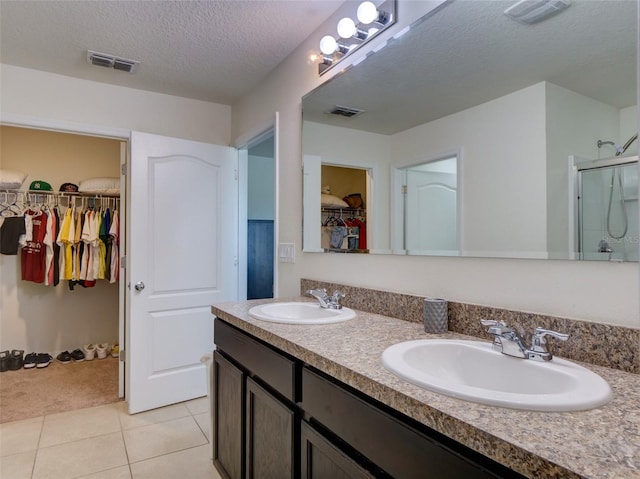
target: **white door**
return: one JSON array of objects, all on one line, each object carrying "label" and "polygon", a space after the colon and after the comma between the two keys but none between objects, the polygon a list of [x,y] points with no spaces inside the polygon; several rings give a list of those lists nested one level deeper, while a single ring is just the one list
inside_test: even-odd
[{"label": "white door", "polygon": [[141,133],[132,132],[131,142],[130,194],[128,203],[127,296],[126,377],[129,412],[134,413],[206,395],[207,391],[206,368],[200,361],[203,354],[213,350],[213,317],[209,309],[212,303],[237,299],[237,181],[235,177],[238,153],[231,148]]},{"label": "white door", "polygon": [[407,173],[406,224],[406,249],[415,254],[422,253],[448,255],[455,254],[457,250],[456,217],[456,174],[430,171],[421,171],[409,169]]}]

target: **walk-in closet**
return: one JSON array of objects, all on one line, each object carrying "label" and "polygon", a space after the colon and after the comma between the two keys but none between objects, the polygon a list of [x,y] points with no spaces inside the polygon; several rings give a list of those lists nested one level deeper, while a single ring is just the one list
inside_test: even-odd
[{"label": "walk-in closet", "polygon": [[[15,254],[4,249],[12,240],[2,235],[3,252],[0,256],[1,305],[0,332],[0,352],[24,351],[23,364],[27,355],[33,353],[52,356],[49,363],[42,362],[33,367],[17,367],[17,362],[8,362],[12,367],[0,373],[0,423],[117,401],[119,394],[119,367],[118,354],[120,310],[119,261],[124,241],[124,222],[121,214],[123,193],[119,185],[121,158],[126,149],[122,140],[2,125],[0,129],[0,170],[4,180],[11,179],[13,183],[2,183],[0,191],[0,226],[27,214],[38,218],[59,217],[51,248],[57,243],[61,252],[54,258],[46,258],[47,269],[44,278],[39,271],[29,271],[23,259],[31,232],[27,231]],[[90,348],[100,346],[92,360],[75,357],[63,362],[56,358],[63,352],[84,351],[87,344]],[[59,234],[66,217],[72,221],[63,235]],[[93,239],[84,235],[93,233],[88,225],[94,225]]]}]

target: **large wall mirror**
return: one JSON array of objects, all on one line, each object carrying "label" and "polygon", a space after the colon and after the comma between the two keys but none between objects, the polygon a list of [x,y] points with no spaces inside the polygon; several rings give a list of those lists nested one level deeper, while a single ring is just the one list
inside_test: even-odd
[{"label": "large wall mirror", "polygon": [[[457,0],[446,2],[382,48],[303,97],[304,251],[325,251],[518,258],[638,261],[638,143],[636,67],[637,63],[638,5],[636,0],[573,0],[567,9],[533,25],[517,22],[503,13],[516,1],[479,1]],[[322,175],[326,166],[361,171],[363,179],[358,189]],[[367,226],[353,229],[354,218]],[[332,238],[333,227],[346,228]],[[365,242],[348,239],[363,235]]]}]

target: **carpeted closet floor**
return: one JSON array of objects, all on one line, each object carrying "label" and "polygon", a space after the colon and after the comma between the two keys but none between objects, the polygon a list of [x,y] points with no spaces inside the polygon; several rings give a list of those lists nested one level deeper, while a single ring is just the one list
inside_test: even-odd
[{"label": "carpeted closet floor", "polygon": [[118,398],[118,359],[109,357],[104,359],[63,364],[55,360],[46,368],[23,369],[15,371],[0,372],[0,423],[8,422],[60,412],[117,402]]}]

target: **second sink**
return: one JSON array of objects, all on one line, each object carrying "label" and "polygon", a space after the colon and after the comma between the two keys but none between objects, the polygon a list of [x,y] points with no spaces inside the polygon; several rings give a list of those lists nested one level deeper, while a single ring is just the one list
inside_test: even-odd
[{"label": "second sink", "polygon": [[396,344],[386,349],[382,355],[382,362],[385,368],[407,381],[430,390],[458,398],[491,405],[520,409],[542,411],[578,411],[602,406],[611,400],[612,394],[609,385],[597,374],[577,364],[557,358],[547,362],[528,360],[510,357],[494,350],[491,344],[475,341],[435,339],[409,341]]},{"label": "second sink", "polygon": [[270,303],[252,307],[248,312],[251,317],[265,321],[280,323],[295,324],[324,324],[335,323],[349,320],[356,316],[355,312],[350,308],[332,309],[321,308],[318,303],[310,302],[283,302],[279,303]]}]

